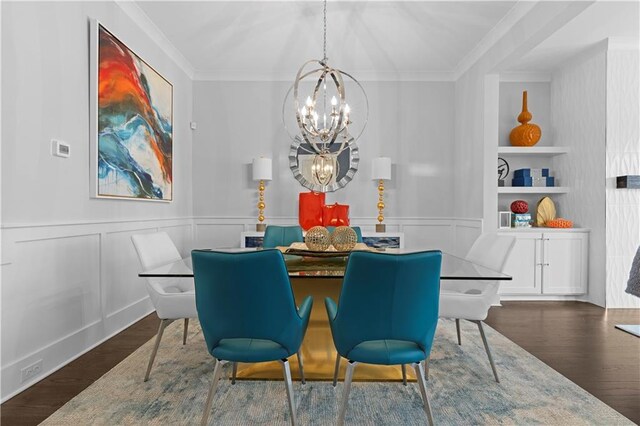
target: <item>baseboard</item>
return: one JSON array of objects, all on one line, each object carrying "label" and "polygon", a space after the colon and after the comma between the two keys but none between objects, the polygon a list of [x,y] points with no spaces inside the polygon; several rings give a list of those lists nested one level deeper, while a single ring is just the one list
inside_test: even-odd
[{"label": "baseboard", "polygon": [[558,295],[501,295],[500,297],[501,301],[566,301],[577,301],[581,302],[590,303],[585,300],[583,295],[568,296]]}]

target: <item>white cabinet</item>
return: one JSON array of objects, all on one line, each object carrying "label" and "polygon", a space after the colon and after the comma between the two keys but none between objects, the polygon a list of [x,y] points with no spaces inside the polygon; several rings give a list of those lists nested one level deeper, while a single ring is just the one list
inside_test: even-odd
[{"label": "white cabinet", "polygon": [[577,295],[586,293],[588,280],[588,230],[554,231],[540,231],[532,227],[531,231],[522,230],[512,231],[501,231],[501,233],[512,235],[516,237],[516,242],[513,250],[505,266],[505,272],[513,277],[512,281],[501,282],[500,295]]},{"label": "white cabinet", "polygon": [[541,265],[542,253],[542,233],[528,233],[516,235],[515,244],[511,254],[507,260],[504,272],[514,278],[510,281],[502,281],[500,287],[500,294],[508,294],[512,295],[523,294],[541,294],[542,269]]},{"label": "white cabinet", "polygon": [[543,294],[566,295],[585,294],[587,290],[588,274],[588,233],[543,233],[543,253],[542,272]]}]

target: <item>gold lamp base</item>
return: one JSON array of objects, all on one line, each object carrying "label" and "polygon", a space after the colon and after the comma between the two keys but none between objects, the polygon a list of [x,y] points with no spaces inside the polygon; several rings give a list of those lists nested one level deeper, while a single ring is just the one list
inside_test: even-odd
[{"label": "gold lamp base", "polygon": [[379,223],[377,224],[376,225],[376,232],[386,232],[386,224]]},{"label": "gold lamp base", "polygon": [[257,223],[256,226],[256,232],[265,232],[266,228],[266,224],[264,223]]}]

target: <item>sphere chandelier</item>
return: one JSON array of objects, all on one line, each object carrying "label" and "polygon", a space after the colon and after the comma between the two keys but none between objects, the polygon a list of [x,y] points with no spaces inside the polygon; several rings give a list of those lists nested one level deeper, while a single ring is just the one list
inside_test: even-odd
[{"label": "sphere chandelier", "polygon": [[[298,71],[293,85],[288,91],[283,104],[283,122],[291,138],[298,141],[298,145],[301,150],[314,156],[311,168],[311,173],[314,183],[323,186],[327,185],[338,177],[339,171],[338,156],[347,149],[355,146],[355,141],[360,137],[366,126],[368,117],[368,101],[364,90],[359,82],[349,74],[336,68],[329,66],[327,55],[327,1],[323,0],[324,29],[323,36],[323,60],[312,59],[304,63]],[[360,111],[353,111],[347,101],[345,81],[349,83],[351,87],[360,91],[363,100]],[[359,128],[353,129],[352,115],[357,115]],[[295,115],[295,124],[290,122]]]}]

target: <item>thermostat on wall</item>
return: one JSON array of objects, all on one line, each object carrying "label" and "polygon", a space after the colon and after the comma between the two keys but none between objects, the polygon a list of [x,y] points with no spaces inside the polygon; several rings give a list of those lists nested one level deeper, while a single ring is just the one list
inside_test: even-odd
[{"label": "thermostat on wall", "polygon": [[70,145],[61,141],[53,139],[52,140],[52,154],[56,156],[68,158],[70,155]]}]

